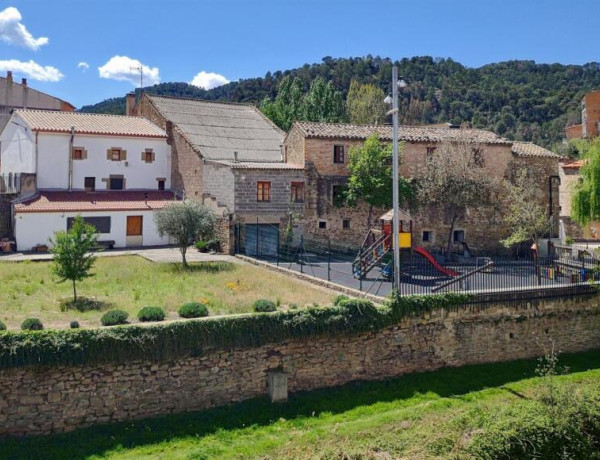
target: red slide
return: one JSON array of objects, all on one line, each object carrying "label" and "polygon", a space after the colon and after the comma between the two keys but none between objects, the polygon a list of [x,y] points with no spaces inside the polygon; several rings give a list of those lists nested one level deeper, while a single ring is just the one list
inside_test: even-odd
[{"label": "red slide", "polygon": [[432,255],[427,250],[422,247],[413,247],[413,250],[425,258],[433,265],[435,269],[447,276],[451,277],[455,277],[460,275],[459,273],[451,269],[444,267],[438,263]]}]

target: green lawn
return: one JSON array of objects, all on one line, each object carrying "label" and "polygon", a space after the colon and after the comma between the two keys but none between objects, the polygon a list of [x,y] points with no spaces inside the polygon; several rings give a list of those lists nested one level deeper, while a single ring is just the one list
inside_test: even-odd
[{"label": "green lawn", "polygon": [[103,309],[118,308],[129,311],[131,322],[136,322],[136,315],[140,308],[147,305],[160,306],[167,310],[167,319],[178,319],[177,310],[184,303],[192,301],[207,302],[211,315],[249,312],[254,301],[262,297],[280,303],[282,308],[295,304],[299,306],[331,303],[336,293],[253,265],[223,262],[191,264],[190,270],[182,271],[180,264],[164,264],[154,263],[137,256],[98,257],[94,269],[95,276],[78,284],[78,295],[97,299],[101,305],[101,310],[81,312],[76,310],[61,311],[61,301],[72,297],[72,288],[70,282],[58,283],[52,274],[50,262],[0,262],[0,319],[5,322],[9,329],[18,329],[26,317],[39,317],[47,328],[68,328],[71,320],[78,320],[83,327],[99,326]]},{"label": "green lawn", "polygon": [[[539,393],[547,390],[548,382],[535,376],[536,360],[474,366],[411,375],[383,382],[364,383],[294,395],[287,404],[274,405],[261,398],[228,407],[201,412],[170,416],[144,421],[101,426],[53,437],[37,438],[0,443],[0,450],[6,458],[51,458],[172,459],[221,459],[244,458],[267,459],[299,458],[372,459],[470,458],[463,449],[472,435],[482,431],[486,418],[507,408],[525,404]],[[600,351],[560,357],[561,364],[570,367],[570,373],[556,378],[558,386],[598,391],[600,372]]]}]

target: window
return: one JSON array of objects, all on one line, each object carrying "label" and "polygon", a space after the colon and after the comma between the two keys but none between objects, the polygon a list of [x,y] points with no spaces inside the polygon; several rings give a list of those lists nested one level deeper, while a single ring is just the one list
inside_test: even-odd
[{"label": "window", "polygon": [[84,187],[85,191],[91,192],[95,191],[95,177],[85,177],[84,180]]},{"label": "window", "polygon": [[343,219],[342,224],[343,229],[350,229],[350,219]]},{"label": "window", "polygon": [[154,162],[155,157],[154,153],[152,149],[147,149],[143,152],[142,153],[142,161],[147,162],[145,163],[150,163]]},{"label": "window", "polygon": [[124,188],[124,181],[123,177],[111,177],[109,180],[109,189],[112,190],[123,190]]},{"label": "window", "polygon": [[437,148],[438,147],[427,147],[426,151],[426,155],[429,157],[430,156],[434,153]]},{"label": "window", "polygon": [[[83,217],[84,222],[88,224],[93,225],[96,229],[96,233],[110,233],[111,229],[111,216],[102,217]],[[74,219],[72,216],[67,219],[67,230],[71,229],[73,225]]]},{"label": "window", "polygon": [[72,156],[73,160],[83,160],[84,158],[83,149],[81,148],[74,148],[73,151]]},{"label": "window", "polygon": [[165,181],[164,179],[160,179],[156,182],[158,182],[158,190],[165,190]]},{"label": "window", "polygon": [[454,230],[453,235],[453,242],[457,243],[464,242],[465,240],[465,234],[464,230]]},{"label": "window", "polygon": [[344,162],[344,146],[342,145],[334,145],[334,152],[333,159],[334,163],[338,163],[343,164]]},{"label": "window", "polygon": [[304,201],[304,183],[302,182],[292,182],[291,185],[291,198],[292,202],[297,203],[303,203]]},{"label": "window", "polygon": [[257,183],[257,201],[262,202],[266,202],[270,201],[271,197],[271,182],[264,181],[260,181],[258,182]]},{"label": "window", "polygon": [[336,206],[340,207],[343,206],[344,202],[344,193],[346,189],[346,185],[333,185],[332,188],[332,203]]},{"label": "window", "polygon": [[425,242],[431,242],[432,240],[432,236],[433,236],[431,231],[423,231],[422,234],[422,241]]},{"label": "window", "polygon": [[111,157],[112,161],[120,161],[121,159],[121,149],[112,149],[111,152]]},{"label": "window", "polygon": [[482,149],[478,148],[474,148],[473,151],[473,162],[476,166],[480,167],[484,167],[485,162]]},{"label": "window", "polygon": [[327,224],[326,221],[319,221],[318,225],[319,229],[325,229],[327,228]]}]

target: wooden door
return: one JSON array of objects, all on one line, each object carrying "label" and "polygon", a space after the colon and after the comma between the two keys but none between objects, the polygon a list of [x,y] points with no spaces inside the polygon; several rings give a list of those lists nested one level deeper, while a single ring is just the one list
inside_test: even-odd
[{"label": "wooden door", "polygon": [[127,231],[126,236],[142,236],[142,230],[143,216],[127,216]]}]

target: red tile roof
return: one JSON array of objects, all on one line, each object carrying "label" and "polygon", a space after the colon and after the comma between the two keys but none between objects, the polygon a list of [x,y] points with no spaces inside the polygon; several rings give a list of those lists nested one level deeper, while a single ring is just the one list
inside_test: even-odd
[{"label": "red tile roof", "polygon": [[147,191],[99,191],[95,192],[75,191],[58,191],[40,190],[38,194],[25,200],[15,203],[14,207],[15,213],[36,212],[82,212],[105,211],[133,211],[154,210],[166,207],[174,200],[179,199],[172,191],[157,191],[153,190]]},{"label": "red tile roof", "polygon": [[569,169],[578,170],[587,163],[588,159],[582,159],[578,160],[566,161],[561,165],[563,169]]}]

